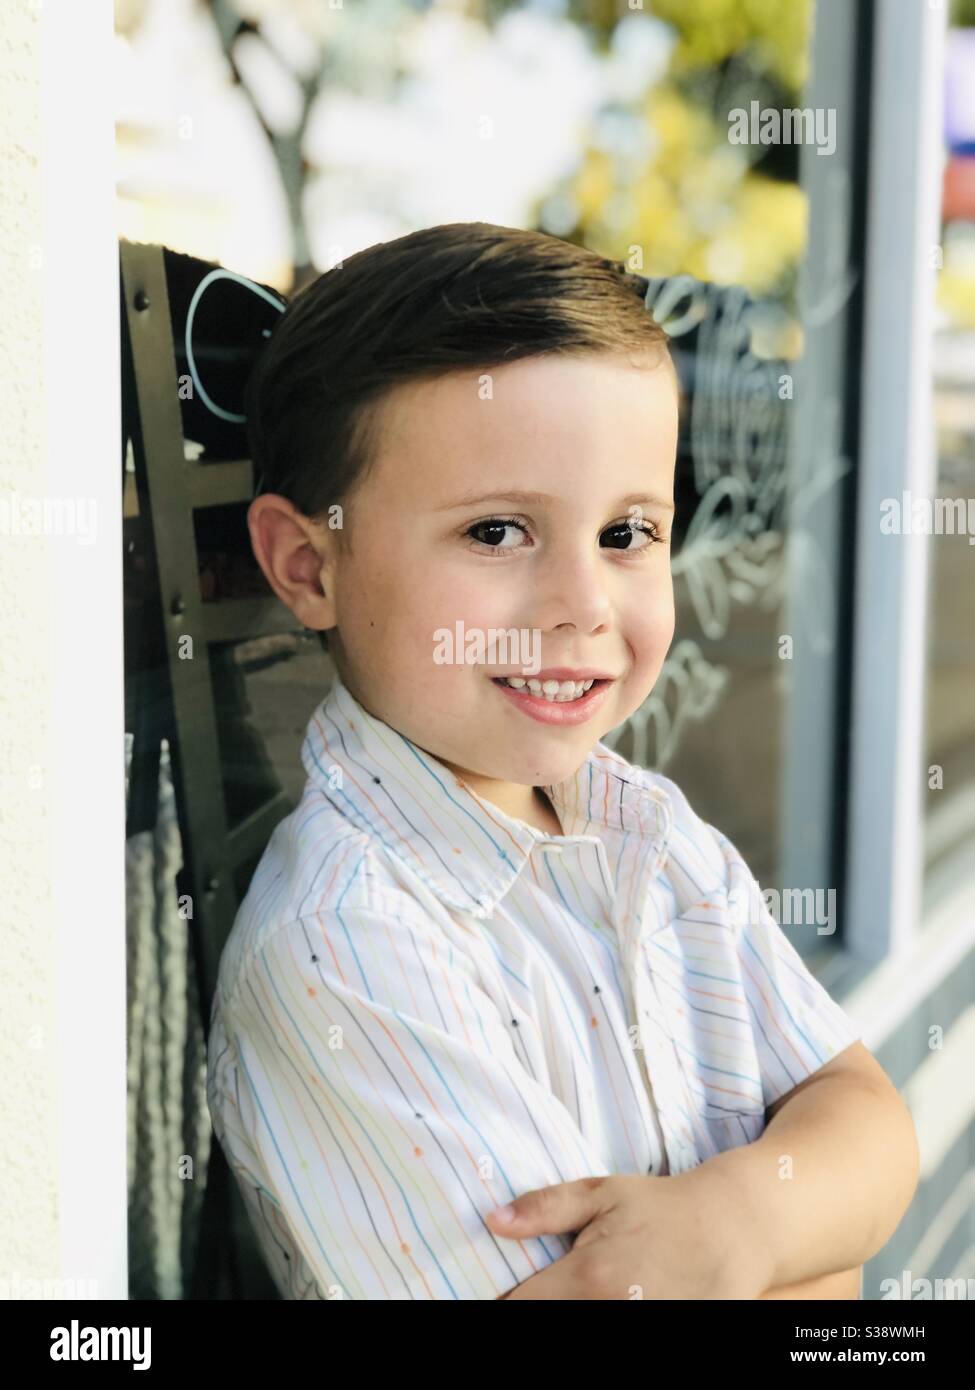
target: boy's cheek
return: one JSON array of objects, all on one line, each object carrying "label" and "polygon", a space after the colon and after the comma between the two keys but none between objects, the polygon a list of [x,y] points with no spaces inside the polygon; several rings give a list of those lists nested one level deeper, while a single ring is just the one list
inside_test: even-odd
[{"label": "boy's cheek", "polygon": [[622,632],[630,647],[648,663],[661,659],[671,645],[676,627],[676,615],[672,588],[668,585],[655,592],[642,595],[642,602],[624,607],[620,617]]},{"label": "boy's cheek", "polygon": [[624,627],[624,635],[633,663],[629,681],[628,698],[634,709],[638,708],[649,695],[658,681],[672,644],[675,631],[675,618],[672,604],[669,608],[659,605],[649,612],[644,612],[629,630]]}]

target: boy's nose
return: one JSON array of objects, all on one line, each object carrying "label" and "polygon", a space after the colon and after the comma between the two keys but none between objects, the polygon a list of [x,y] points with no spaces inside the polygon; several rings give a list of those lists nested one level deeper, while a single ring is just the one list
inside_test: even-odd
[{"label": "boy's nose", "polygon": [[598,557],[588,557],[577,550],[567,550],[547,564],[538,578],[533,609],[537,626],[546,631],[570,624],[583,632],[591,632],[606,624],[611,616],[610,586],[611,578],[605,571],[605,561],[601,562]]}]

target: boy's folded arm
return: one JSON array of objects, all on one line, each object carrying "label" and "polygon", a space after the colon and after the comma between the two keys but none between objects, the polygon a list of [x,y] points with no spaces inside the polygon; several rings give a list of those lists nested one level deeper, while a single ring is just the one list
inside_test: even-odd
[{"label": "boy's folded arm", "polygon": [[775,1286],[759,1296],[760,1300],[858,1300],[860,1296],[862,1276],[862,1265],[847,1270],[826,1274],[786,1285]]},{"label": "boy's folded arm", "polygon": [[530,1189],[610,1172],[600,1154],[587,1142],[567,1108],[525,1066],[516,1028],[533,1024],[505,1017],[481,987],[471,960],[441,929],[408,909],[397,913],[334,910],[280,927],[247,965],[221,1011],[235,1063],[234,1095],[227,1105],[218,1087],[213,1098],[234,1123],[222,1126],[240,1182],[252,1178],[283,1224],[323,1299],[494,1299],[569,1251],[569,1238],[548,1236],[517,1241],[496,1236],[485,1223],[485,1213]]}]

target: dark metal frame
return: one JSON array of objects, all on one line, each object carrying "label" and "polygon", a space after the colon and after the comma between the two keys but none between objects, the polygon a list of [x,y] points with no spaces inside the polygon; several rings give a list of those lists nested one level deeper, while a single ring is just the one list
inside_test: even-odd
[{"label": "dark metal frame", "polygon": [[[139,517],[123,520],[124,545],[138,547],[146,558],[151,597],[142,612],[130,662],[133,741],[127,835],[154,826],[161,737],[169,740],[183,861],[177,880],[177,894],[190,896],[193,915],[189,918],[204,1034],[207,1039],[220,956],[239,906],[235,873],[261,853],[277,823],[293,808],[289,796],[280,790],[238,825],[227,825],[209,645],[304,630],[275,597],[202,602],[194,516],[195,509],[251,500],[255,492],[251,460],[202,463],[185,459],[173,332],[163,247],[120,241],[123,370],[126,402],[133,402],[123,433],[132,439]],[[229,1175],[219,1143],[213,1142],[190,1298],[212,1298],[229,1252]],[[178,646],[182,638],[193,638],[193,658],[182,659]]]}]

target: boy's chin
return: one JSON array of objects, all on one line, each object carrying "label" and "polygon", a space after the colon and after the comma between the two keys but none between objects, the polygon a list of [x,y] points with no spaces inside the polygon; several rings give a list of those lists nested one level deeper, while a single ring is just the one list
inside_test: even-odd
[{"label": "boy's chin", "polygon": [[545,787],[557,785],[574,777],[586,759],[590,750],[590,746],[587,740],[585,749],[572,756],[565,756],[554,762],[547,760],[544,763],[522,759],[505,765],[510,775],[506,776],[503,771],[493,775],[498,780],[533,787]]}]

